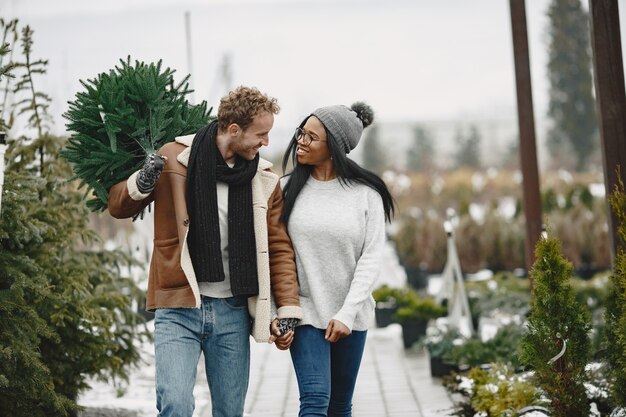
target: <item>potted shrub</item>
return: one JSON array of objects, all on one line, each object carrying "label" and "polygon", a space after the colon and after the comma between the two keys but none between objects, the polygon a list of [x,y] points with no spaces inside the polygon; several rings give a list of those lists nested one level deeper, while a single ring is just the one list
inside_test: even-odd
[{"label": "potted shrub", "polygon": [[409,291],[406,296],[405,304],[398,307],[395,317],[402,327],[403,341],[405,348],[409,348],[423,336],[426,334],[426,328],[429,320],[444,316],[448,313],[446,307],[437,304],[433,298],[427,297],[422,297],[413,291]]},{"label": "potted shrub", "polygon": [[393,288],[386,285],[384,285],[373,291],[372,295],[376,303],[375,314],[377,327],[385,327],[392,323],[396,322],[395,319],[395,314],[399,305],[403,304],[406,297],[407,289]]},{"label": "potted shrub", "polygon": [[524,331],[523,326],[512,324],[500,328],[493,338],[485,341],[475,338],[466,339],[463,344],[453,346],[445,355],[444,359],[448,362],[454,363],[458,366],[472,367],[485,365],[496,362],[506,364],[516,371],[520,366],[518,354],[518,347]]},{"label": "potted shrub", "polygon": [[542,392],[529,379],[529,374],[517,374],[511,366],[495,363],[488,368],[471,368],[469,372],[457,375],[444,381],[447,390],[455,395],[453,415],[460,416],[526,416],[530,417],[549,416],[545,407],[546,401],[542,396]]},{"label": "potted shrub", "polygon": [[405,218],[401,220],[398,230],[392,238],[394,242],[399,261],[406,273],[408,285],[412,288],[419,290],[427,287],[430,273],[434,271],[441,271],[445,263],[446,243],[446,236],[442,229],[442,218],[425,216],[418,218]]},{"label": "potted shrub", "polygon": [[459,369],[455,364],[447,361],[446,358],[450,351],[455,347],[463,344],[466,340],[455,330],[449,330],[443,327],[436,326],[427,327],[427,335],[420,341],[420,345],[424,346],[428,351],[430,363],[431,376],[436,377],[440,377],[445,376]]}]

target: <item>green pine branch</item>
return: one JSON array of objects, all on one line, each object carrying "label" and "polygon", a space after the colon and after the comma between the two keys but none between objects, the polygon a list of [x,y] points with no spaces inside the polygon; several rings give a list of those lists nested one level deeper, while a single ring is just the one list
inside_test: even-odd
[{"label": "green pine branch", "polygon": [[108,191],[113,185],[128,178],[133,172],[141,168],[146,155],[154,152],[178,136],[194,133],[212,119],[206,102],[192,106],[187,100],[190,91],[187,75],[179,84],[174,83],[174,70],[162,68],[162,62],[147,64],[137,61],[133,65],[129,56],[108,72],[99,74],[96,78],[80,82],[85,89],[77,94],[75,100],[69,103],[69,109],[63,116],[68,120],[67,127],[73,133],[61,155],[73,165],[74,177],[80,180],[81,187],[86,187],[86,195],[94,194],[87,204],[92,211],[101,211],[107,208]]}]

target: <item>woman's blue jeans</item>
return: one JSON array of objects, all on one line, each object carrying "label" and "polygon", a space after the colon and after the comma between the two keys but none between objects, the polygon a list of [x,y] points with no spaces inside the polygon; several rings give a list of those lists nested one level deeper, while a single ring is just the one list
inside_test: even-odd
[{"label": "woman's blue jeans", "polygon": [[352,417],[352,399],[366,338],[367,331],[354,331],[348,336],[334,343],[330,343],[325,340],[325,331],[308,325],[296,327],[293,343],[290,351],[298,383],[300,396],[300,408],[299,417],[309,416]]},{"label": "woman's blue jeans", "polygon": [[201,308],[171,308],[157,309],[155,313],[156,392],[158,417],[191,417],[194,409],[193,389],[195,384],[200,353],[204,352],[206,375],[211,395],[213,417],[242,417],[245,399],[248,386],[250,354],[249,342],[250,326],[246,297],[234,297],[222,299],[202,296]]}]

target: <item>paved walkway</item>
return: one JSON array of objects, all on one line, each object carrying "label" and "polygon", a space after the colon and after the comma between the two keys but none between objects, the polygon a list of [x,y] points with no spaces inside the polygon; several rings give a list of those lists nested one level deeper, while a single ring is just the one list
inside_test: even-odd
[{"label": "paved walkway", "polygon": [[[383,329],[370,330],[355,392],[353,417],[436,417],[445,416],[452,405],[439,379],[431,378],[427,356],[423,353],[407,353],[402,346],[400,325],[395,324]],[[245,417],[295,417],[298,413],[298,388],[288,352],[280,351],[273,345],[253,343],[251,345],[251,375],[245,410]],[[120,393],[109,383],[101,381],[92,381],[92,389],[82,394],[79,403],[92,409],[121,411],[110,415],[129,417],[152,417],[156,416],[154,382],[154,364],[153,345],[147,344],[140,347],[144,361],[142,365],[131,373],[129,385],[124,393]],[[196,408],[195,417],[211,417],[210,396],[201,358],[194,393]],[[109,415],[92,413],[87,415]]]},{"label": "paved walkway", "polygon": [[[444,416],[452,404],[439,379],[431,379],[427,355],[420,353],[406,353],[402,347],[400,326],[392,325],[387,328],[370,330],[353,401],[353,417],[427,417]],[[252,344],[252,350],[250,383],[245,410],[245,417],[297,417],[299,407],[297,382],[292,367],[289,353],[277,349],[272,345]],[[199,417],[211,417],[211,406],[208,391],[202,400],[208,401],[199,410]],[[204,375],[204,371],[200,369],[198,375]]]}]

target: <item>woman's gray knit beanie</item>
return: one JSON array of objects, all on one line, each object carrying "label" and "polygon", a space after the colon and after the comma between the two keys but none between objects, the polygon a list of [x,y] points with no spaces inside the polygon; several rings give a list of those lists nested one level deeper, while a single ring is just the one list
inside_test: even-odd
[{"label": "woman's gray knit beanie", "polygon": [[374,113],[370,106],[363,102],[356,102],[349,108],[343,105],[336,105],[319,108],[311,113],[319,119],[330,132],[344,151],[348,153],[357,146],[362,134],[363,129],[371,124],[374,118]]}]

